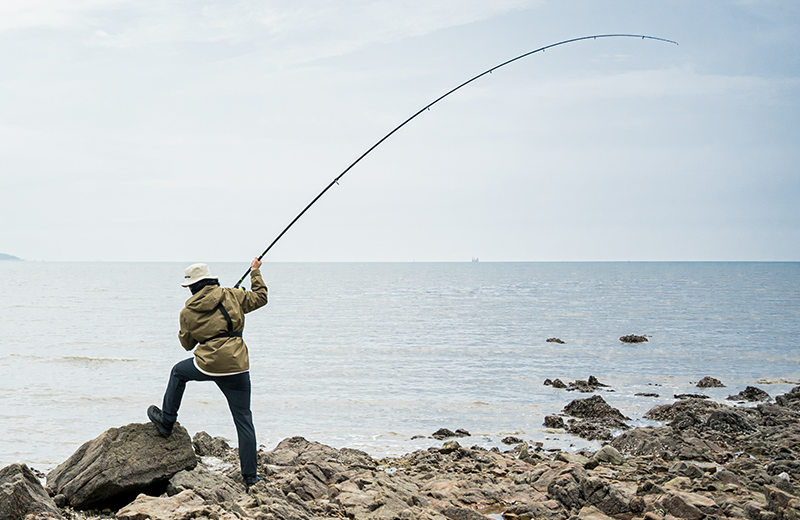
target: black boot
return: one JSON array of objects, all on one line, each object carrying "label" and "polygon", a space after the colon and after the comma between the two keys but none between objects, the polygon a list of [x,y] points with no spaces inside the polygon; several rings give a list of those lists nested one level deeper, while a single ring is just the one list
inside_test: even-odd
[{"label": "black boot", "polygon": [[254,486],[255,485],[259,482],[263,480],[262,478],[257,475],[253,477],[248,477],[244,479],[245,481],[246,490],[249,491],[250,487]]},{"label": "black boot", "polygon": [[150,405],[147,410],[147,414],[149,419],[156,427],[158,431],[161,435],[165,437],[169,437],[173,432],[173,424],[167,425],[163,420],[162,411],[156,405]]}]

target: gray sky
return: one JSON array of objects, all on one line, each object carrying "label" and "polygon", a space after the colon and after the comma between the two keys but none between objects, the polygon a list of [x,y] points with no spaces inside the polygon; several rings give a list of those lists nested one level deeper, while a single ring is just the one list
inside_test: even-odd
[{"label": "gray sky", "polygon": [[800,3],[793,1],[658,1],[408,0],[290,1],[2,0],[0,16],[0,251],[33,260],[247,261],[261,251],[321,189],[379,138],[427,103],[468,78],[517,55],[565,39],[601,33],[639,33],[677,40],[681,45],[624,38],[573,43],[523,59],[463,89],[413,121],[354,168],[301,219],[266,258],[272,261],[415,261],[666,260],[800,260]]}]

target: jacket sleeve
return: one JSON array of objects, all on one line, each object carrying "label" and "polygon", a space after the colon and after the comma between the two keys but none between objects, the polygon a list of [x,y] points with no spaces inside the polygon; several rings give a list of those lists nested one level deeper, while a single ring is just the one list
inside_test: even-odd
[{"label": "jacket sleeve", "polygon": [[251,291],[244,291],[244,298],[241,304],[242,311],[245,313],[251,312],[267,304],[268,300],[268,290],[261,276],[259,269],[253,269],[250,274],[251,278]]},{"label": "jacket sleeve", "polygon": [[188,329],[185,317],[183,312],[181,312],[180,317],[180,330],[178,335],[181,345],[185,350],[190,351],[196,346],[198,342],[192,337]]}]

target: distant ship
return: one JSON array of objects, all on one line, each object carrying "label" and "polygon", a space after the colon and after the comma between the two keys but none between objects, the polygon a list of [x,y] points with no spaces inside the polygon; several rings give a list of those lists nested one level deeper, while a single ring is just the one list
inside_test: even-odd
[{"label": "distant ship", "polygon": [[477,257],[472,257],[471,261],[474,262],[479,262],[479,258]]}]

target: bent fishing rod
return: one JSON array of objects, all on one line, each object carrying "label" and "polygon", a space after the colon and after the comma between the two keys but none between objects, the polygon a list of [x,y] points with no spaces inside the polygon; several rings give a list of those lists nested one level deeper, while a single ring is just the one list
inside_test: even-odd
[{"label": "bent fishing rod", "polygon": [[[595,40],[599,38],[611,38],[622,37],[648,39],[679,45],[674,41],[662,38],[644,35],[624,34],[602,34],[575,38],[548,45],[520,55],[493,67],[477,75],[457,86],[423,107],[392,130],[368,149],[335,178],[298,214],[268,246],[261,255],[256,258],[260,261],[290,228],[332,187],[357,164],[378,146],[411,121],[437,103],[456,91],[478,79],[498,69],[521,59],[539,52],[543,52],[551,48],[583,40]],[[234,288],[238,288],[252,269],[250,266],[244,274],[235,285]]]}]

